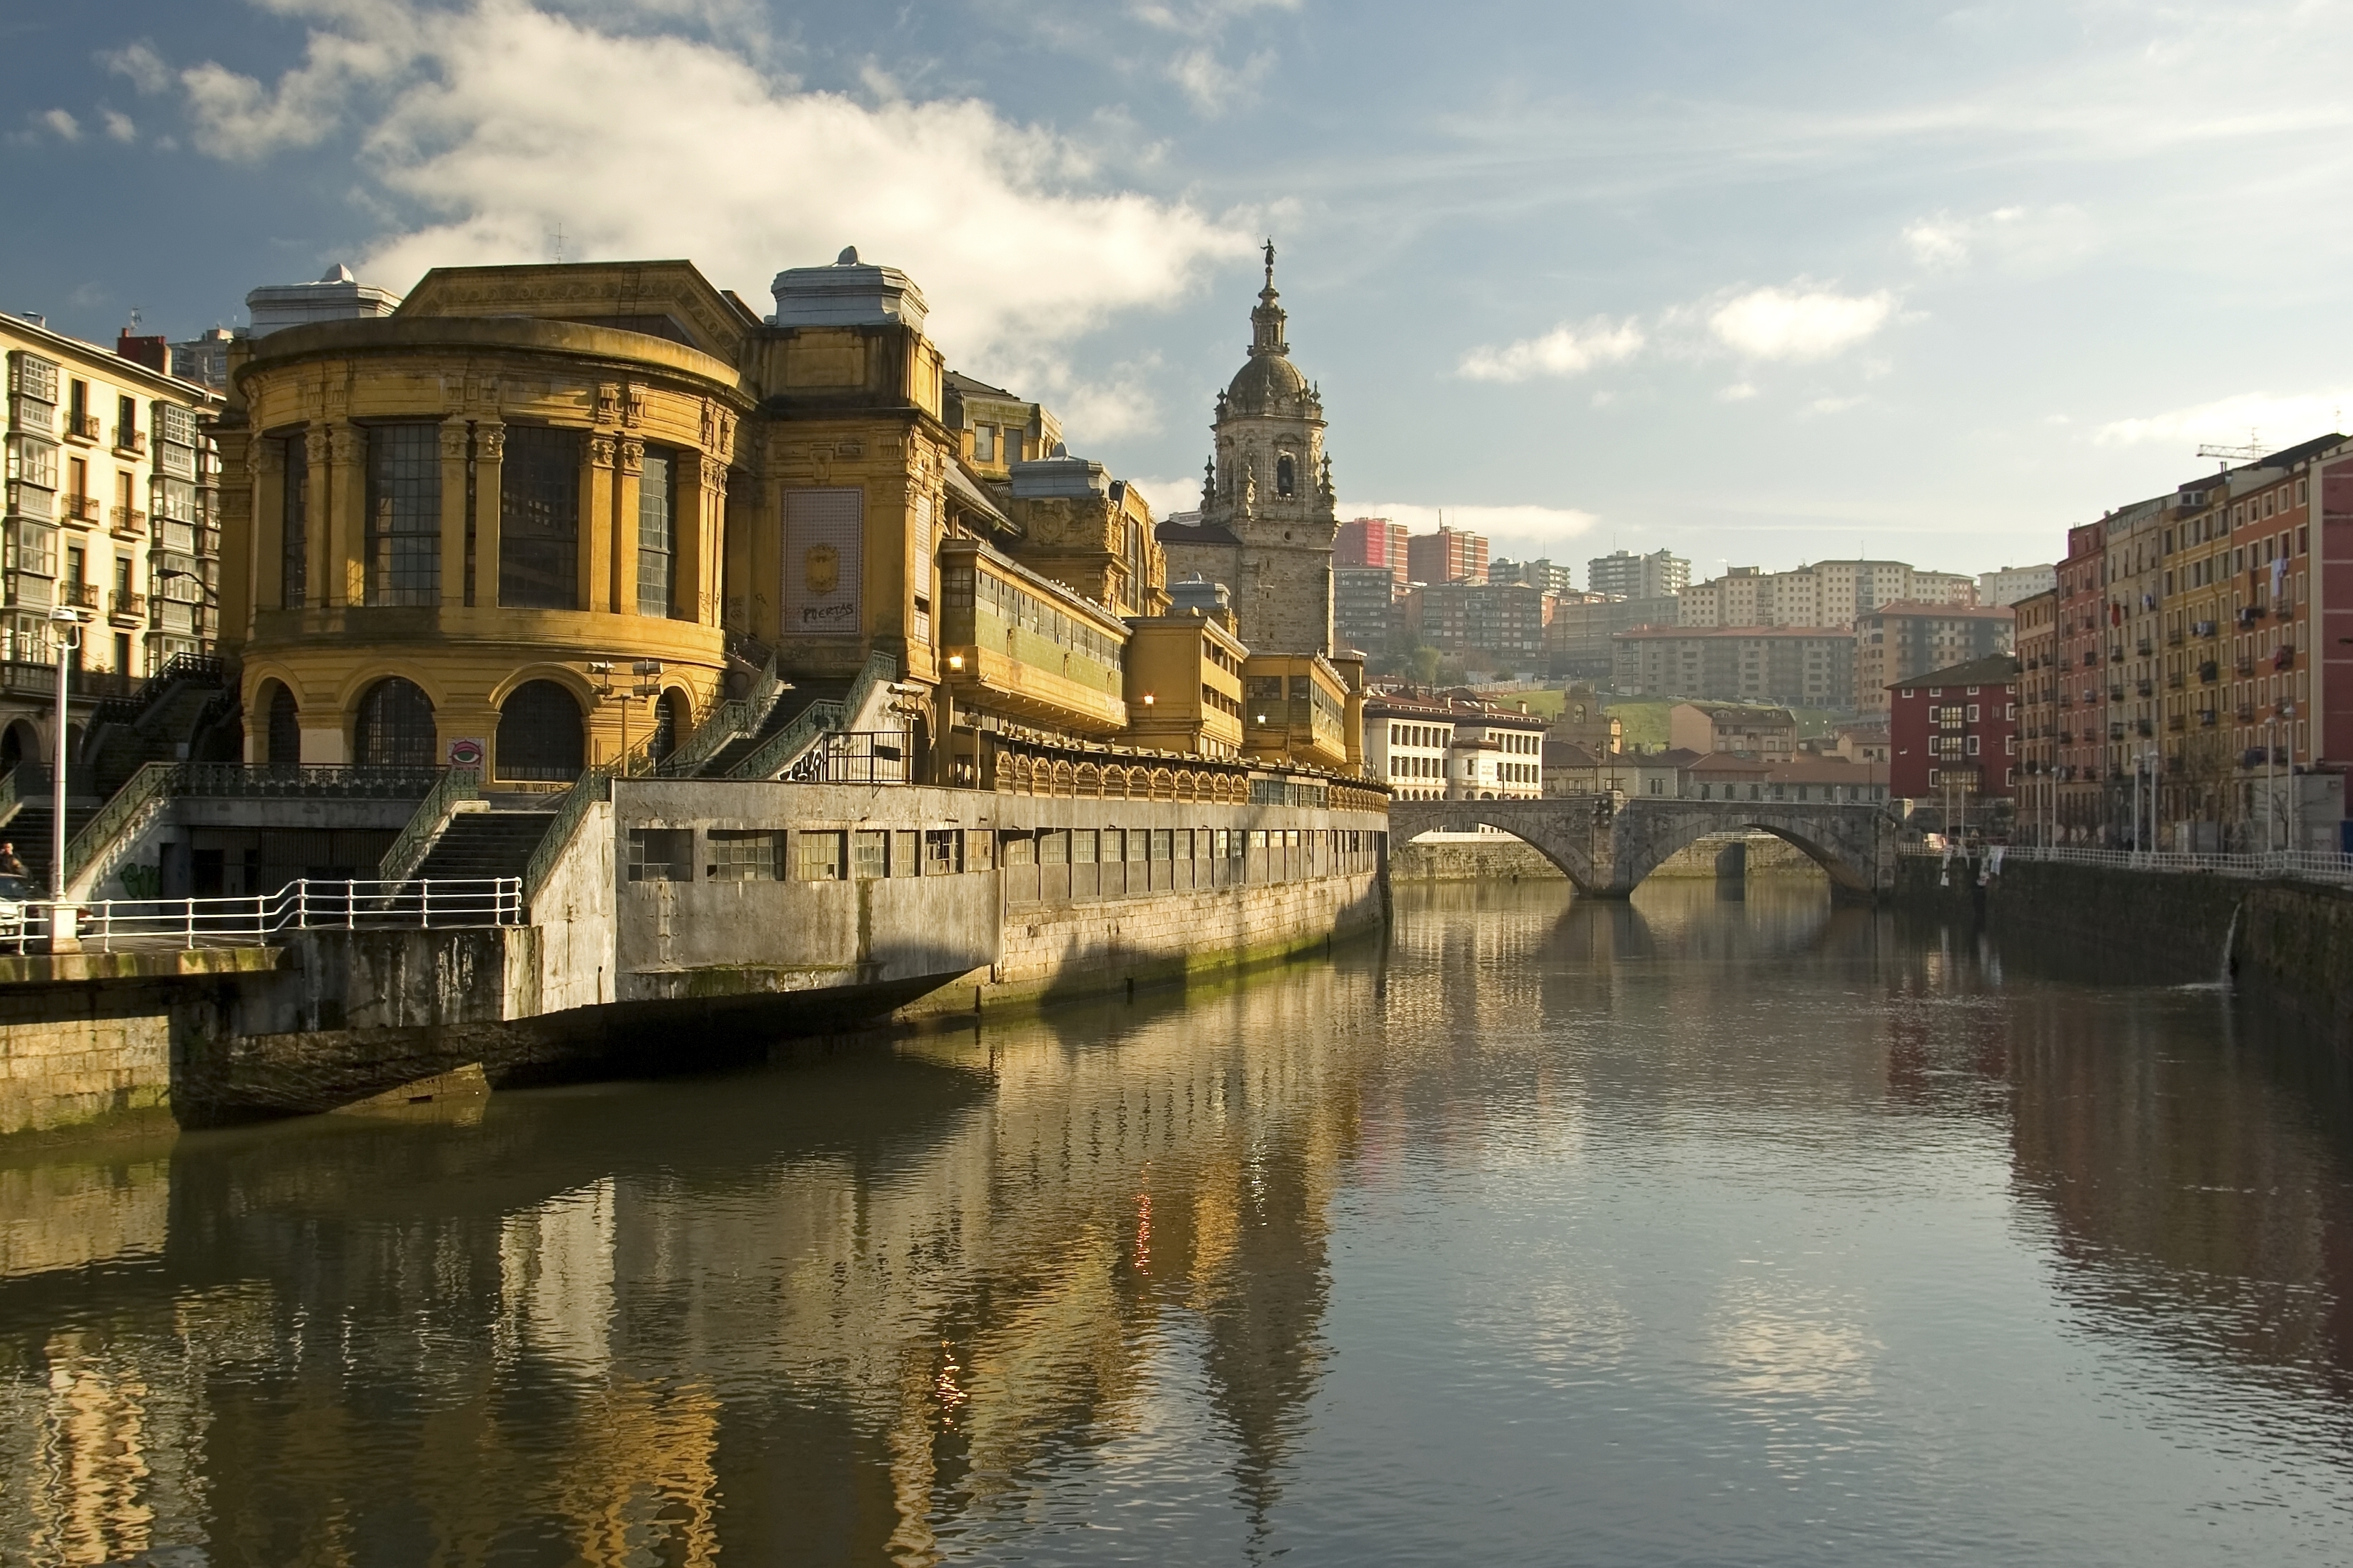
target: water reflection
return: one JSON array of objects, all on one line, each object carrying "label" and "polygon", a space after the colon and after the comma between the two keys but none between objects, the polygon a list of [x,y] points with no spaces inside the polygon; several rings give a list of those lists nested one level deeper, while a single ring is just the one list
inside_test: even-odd
[{"label": "water reflection", "polygon": [[499,1097],[460,1121],[329,1119],[0,1169],[0,1559],[90,1564],[186,1545],[213,1563],[864,1562],[1504,1558],[1882,1562],[1896,1554],[2144,1562],[2199,1560],[2219,1518],[2266,1561],[2327,1560],[2353,1516],[2347,1453],[2353,1331],[2348,1097],[2342,1068],[2209,993],[2087,984],[1970,933],[1831,905],[1817,883],[1755,877],[1742,899],[1660,883],[1628,903],[1576,902],[1546,887],[1410,889],[1390,942],[1235,984],[897,1044],[797,1048],[752,1074]]}]

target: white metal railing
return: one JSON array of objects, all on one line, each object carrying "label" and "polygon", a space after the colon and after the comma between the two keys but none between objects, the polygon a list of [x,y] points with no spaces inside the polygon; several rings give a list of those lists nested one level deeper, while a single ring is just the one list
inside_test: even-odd
[{"label": "white metal railing", "polygon": [[[1999,848],[2002,860],[2084,865],[2130,870],[2208,873],[2251,879],[2277,877],[2353,884],[2353,856],[2334,852],[2284,850],[2241,854],[2116,849],[2073,846],[2010,846],[1980,847],[1973,854]],[[1908,844],[1902,849],[1905,855],[1944,858],[1947,849]]]},{"label": "white metal railing", "polygon": [[[273,894],[237,897],[94,900],[69,905],[82,952],[155,951],[266,945],[290,930],[381,930],[472,928],[521,925],[526,918],[521,878],[454,879],[297,879]],[[41,952],[57,928],[54,902],[0,902],[0,952]]]}]

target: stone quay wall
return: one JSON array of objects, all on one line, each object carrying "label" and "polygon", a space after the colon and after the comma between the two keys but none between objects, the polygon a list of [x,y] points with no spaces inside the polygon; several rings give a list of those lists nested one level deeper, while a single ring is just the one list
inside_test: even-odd
[{"label": "stone quay wall", "polygon": [[151,988],[86,985],[0,993],[0,1135],[44,1131],[163,1108],[169,1100],[173,1064],[170,1009]]},{"label": "stone quay wall", "polygon": [[2198,872],[2138,871],[2109,867],[2013,861],[1981,886],[1977,864],[1956,860],[1947,879],[1937,858],[1906,856],[1898,870],[1899,906],[2027,934],[2064,952],[2175,982],[2230,977],[2247,992],[2266,997],[2304,1017],[2344,1049],[2353,1049],[2353,889],[2289,879],[2256,880]]}]

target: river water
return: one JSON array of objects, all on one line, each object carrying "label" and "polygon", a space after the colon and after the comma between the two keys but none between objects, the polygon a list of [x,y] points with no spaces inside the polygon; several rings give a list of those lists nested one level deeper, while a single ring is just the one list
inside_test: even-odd
[{"label": "river water", "polygon": [[796,1047],[729,1075],[518,1093],[388,1118],[339,1117],[0,1163],[0,1563],[244,1564],[864,1563],[2317,1563],[2353,1561],[2353,1099],[2344,1064],[2216,990],[2196,955],[2159,984],[2072,971],[2060,956],[1830,904],[1819,882],[1757,879],[1736,900],[1705,882],[1652,882],[1628,906],[1572,902],[1561,885],[1402,889],[1389,938],[1185,998],[1155,995],[908,1041]]}]

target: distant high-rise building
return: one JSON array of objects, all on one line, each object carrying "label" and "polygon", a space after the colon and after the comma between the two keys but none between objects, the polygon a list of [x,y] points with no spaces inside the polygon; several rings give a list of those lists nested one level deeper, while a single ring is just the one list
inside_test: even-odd
[{"label": "distant high-rise building", "polygon": [[1566,564],[1553,563],[1546,557],[1525,562],[1492,561],[1487,571],[1487,582],[1500,584],[1515,584],[1535,587],[1546,593],[1563,595],[1575,593],[1573,568]]},{"label": "distant high-rise building", "polygon": [[1410,536],[1408,548],[1409,578],[1412,582],[1434,584],[1484,581],[1489,559],[1489,541],[1483,536],[1443,525],[1432,534]]},{"label": "distant high-rise building", "polygon": [[1407,526],[1383,518],[1355,519],[1342,524],[1335,541],[1335,567],[1388,567],[1400,584],[1409,581],[1408,553],[1409,531]]},{"label": "distant high-rise building", "polygon": [[1386,565],[1335,565],[1334,572],[1334,611],[1335,643],[1368,654],[1379,654],[1389,643],[1395,620],[1394,613],[1398,595],[1404,591],[1400,582],[1401,568],[1396,574]]},{"label": "distant high-rise building", "polygon": [[2035,595],[2054,591],[2056,584],[2056,566],[2049,564],[2022,567],[2006,567],[1978,574],[1978,602],[1992,606],[2010,606]]},{"label": "distant high-rise building", "polygon": [[1664,549],[1641,556],[1621,549],[1588,561],[1587,586],[1589,592],[1619,595],[1628,599],[1653,599],[1676,594],[1690,584],[1690,562]]}]

